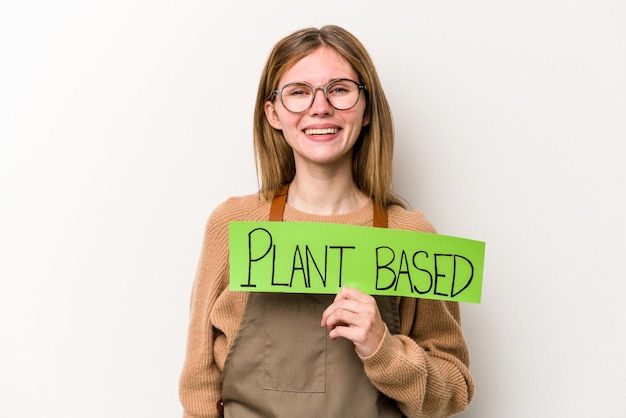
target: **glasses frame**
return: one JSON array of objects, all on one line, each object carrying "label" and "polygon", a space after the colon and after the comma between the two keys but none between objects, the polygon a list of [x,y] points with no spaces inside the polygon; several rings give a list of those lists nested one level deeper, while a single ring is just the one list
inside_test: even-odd
[{"label": "glasses frame", "polygon": [[[291,113],[298,114],[304,113],[308,111],[314,103],[317,91],[322,90],[326,100],[335,110],[349,110],[353,108],[358,104],[361,95],[361,91],[367,91],[366,85],[351,79],[346,78],[332,79],[328,84],[315,86],[305,82],[299,81],[291,82],[286,84],[279,89],[274,90],[273,94],[279,98],[284,108]],[[341,81],[348,81],[354,83],[358,89],[357,99],[353,105],[347,108],[338,108],[328,99],[328,87],[332,84]],[[284,103],[282,93],[285,88],[295,84],[301,84],[310,87],[313,92],[311,96],[311,100],[308,106],[304,110],[296,112],[289,109]]]}]

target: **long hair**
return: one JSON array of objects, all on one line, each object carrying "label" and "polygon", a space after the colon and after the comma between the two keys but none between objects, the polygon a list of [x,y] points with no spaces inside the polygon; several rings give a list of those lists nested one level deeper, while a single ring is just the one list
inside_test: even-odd
[{"label": "long hair", "polygon": [[366,114],[369,118],[369,124],[363,127],[353,150],[352,170],[355,183],[360,190],[374,200],[375,204],[384,207],[394,204],[404,205],[403,201],[392,192],[392,166],[394,139],[394,131],[391,111],[373,63],[367,51],[357,38],[341,27],[330,25],[319,28],[308,28],[297,31],[279,41],[270,53],[261,76],[254,113],[254,147],[257,172],[261,180],[260,190],[268,199],[282,186],[292,181],[296,170],[293,152],[285,140],[281,131],[274,129],[269,123],[265,115],[264,108],[266,102],[275,99],[274,92],[282,75],[298,61],[323,46],[331,47],[352,66],[366,87]]}]

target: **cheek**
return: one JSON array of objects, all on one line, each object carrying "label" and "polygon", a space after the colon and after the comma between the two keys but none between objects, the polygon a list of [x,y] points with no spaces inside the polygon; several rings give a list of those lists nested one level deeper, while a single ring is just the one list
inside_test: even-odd
[{"label": "cheek", "polygon": [[299,130],[298,126],[302,117],[301,115],[291,113],[283,110],[276,112],[276,116],[278,123],[281,127],[280,129],[284,132],[288,131],[291,132],[297,131]]}]

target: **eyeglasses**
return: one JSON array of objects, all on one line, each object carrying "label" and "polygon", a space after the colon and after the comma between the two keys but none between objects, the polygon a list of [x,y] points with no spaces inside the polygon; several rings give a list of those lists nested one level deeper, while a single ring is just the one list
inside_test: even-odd
[{"label": "eyeglasses", "polygon": [[361,90],[367,90],[365,85],[349,79],[337,79],[331,81],[325,86],[313,86],[307,83],[301,82],[288,83],[280,89],[275,90],[273,93],[280,97],[281,102],[288,111],[294,113],[302,113],[308,110],[314,101],[317,90],[323,90],[325,97],[332,107],[338,110],[347,110],[353,108],[357,103],[359,99]]}]

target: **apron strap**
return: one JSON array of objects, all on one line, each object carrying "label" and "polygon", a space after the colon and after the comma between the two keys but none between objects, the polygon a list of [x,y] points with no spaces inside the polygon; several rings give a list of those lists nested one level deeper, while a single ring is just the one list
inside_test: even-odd
[{"label": "apron strap", "polygon": [[386,228],[388,227],[388,216],[387,209],[375,203],[373,205],[373,227]]},{"label": "apron strap", "polygon": [[[270,221],[282,221],[288,193],[289,184],[286,184],[276,191],[271,204],[269,218]],[[388,216],[387,209],[378,205],[379,204],[373,203],[373,227],[386,228],[388,227]]]},{"label": "apron strap", "polygon": [[269,219],[271,221],[283,221],[283,216],[284,210],[286,203],[289,184],[281,186],[275,193],[272,202],[270,210]]}]

